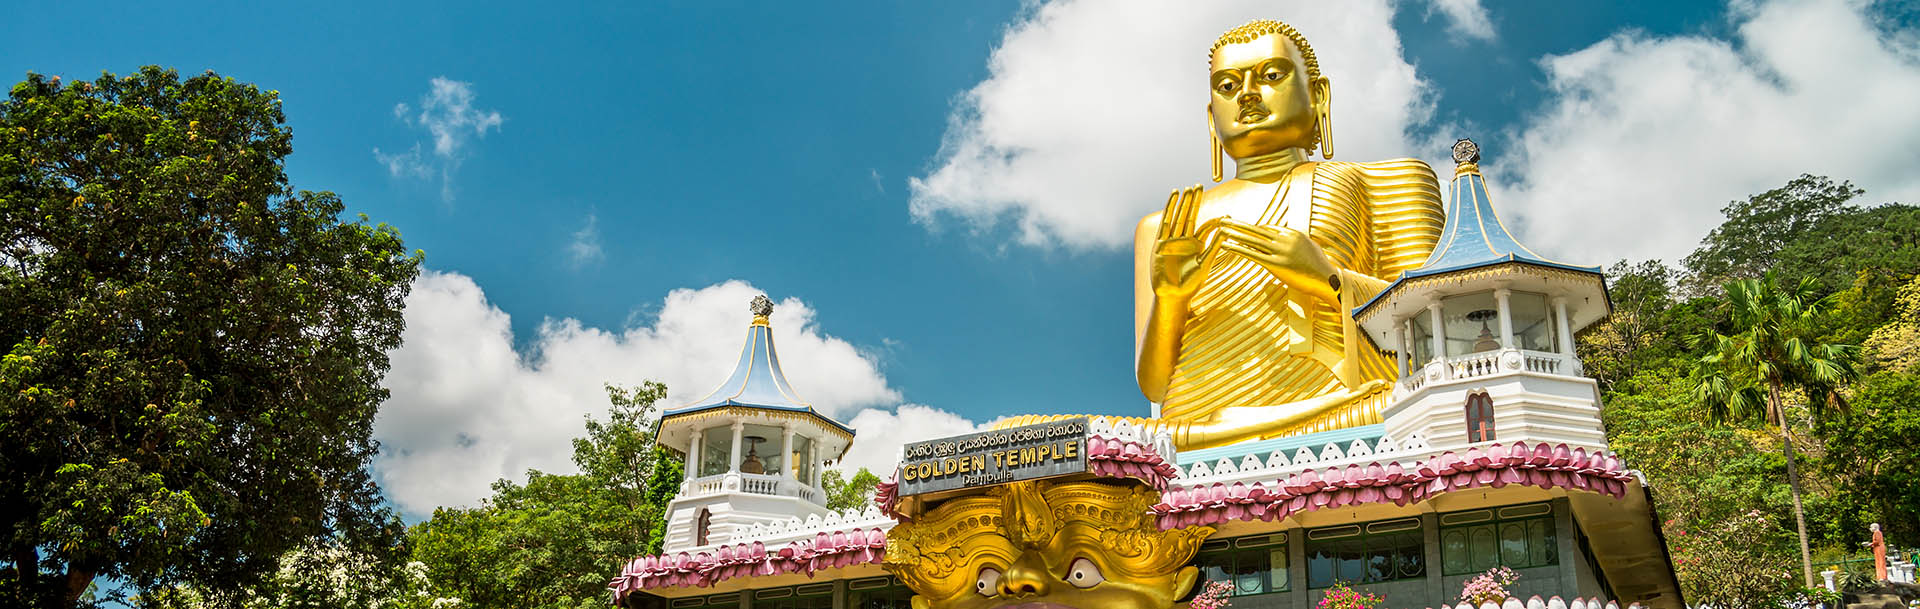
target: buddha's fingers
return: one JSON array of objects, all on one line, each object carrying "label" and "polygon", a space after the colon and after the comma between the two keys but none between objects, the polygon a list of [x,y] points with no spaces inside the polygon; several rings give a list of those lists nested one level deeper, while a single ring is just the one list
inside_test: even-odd
[{"label": "buddha's fingers", "polygon": [[1156,240],[1163,241],[1171,237],[1176,226],[1180,203],[1183,193],[1182,189],[1175,188],[1170,191],[1169,197],[1160,219]]}]

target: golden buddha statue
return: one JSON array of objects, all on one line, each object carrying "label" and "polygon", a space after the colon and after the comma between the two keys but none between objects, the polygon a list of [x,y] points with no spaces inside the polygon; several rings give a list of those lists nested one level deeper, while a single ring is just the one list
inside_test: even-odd
[{"label": "golden buddha statue", "polygon": [[[1394,374],[1392,361],[1355,327],[1350,314],[1404,271],[1424,263],[1445,223],[1438,181],[1430,166],[1414,158],[1365,163],[1309,161],[1310,150],[1333,156],[1331,88],[1305,38],[1286,23],[1258,19],[1223,33],[1210,50],[1210,115],[1215,181],[1221,180],[1220,153],[1235,160],[1235,176],[1209,189],[1200,186],[1172,191],[1165,209],[1141,219],[1135,237],[1137,380],[1146,398],[1161,405],[1157,418],[1132,421],[1173,435],[1176,447],[1196,448],[1380,422],[1379,410]],[[1004,428],[1060,417],[1023,415],[1002,421]]]},{"label": "golden buddha statue", "polygon": [[1160,530],[1150,509],[1160,494],[1137,482],[1094,481],[1065,482],[1023,481],[992,488],[987,493],[952,499],[888,531],[884,567],[913,589],[912,609],[989,609],[997,607],[1052,607],[1058,609],[1166,609],[1193,589],[1200,573],[1188,564],[1214,529],[1204,526]]}]

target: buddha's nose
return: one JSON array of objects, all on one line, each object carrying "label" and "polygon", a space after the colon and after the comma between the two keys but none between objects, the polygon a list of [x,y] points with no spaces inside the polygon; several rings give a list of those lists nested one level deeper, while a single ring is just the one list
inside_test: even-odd
[{"label": "buddha's nose", "polygon": [[1239,103],[1243,105],[1255,104],[1261,102],[1261,96],[1249,88],[1241,95],[1238,98]]},{"label": "buddha's nose", "polygon": [[999,587],[999,596],[1006,597],[1043,596],[1049,593],[1051,576],[1045,567],[1044,562],[1036,552],[1026,551],[1009,567],[1000,580]]}]

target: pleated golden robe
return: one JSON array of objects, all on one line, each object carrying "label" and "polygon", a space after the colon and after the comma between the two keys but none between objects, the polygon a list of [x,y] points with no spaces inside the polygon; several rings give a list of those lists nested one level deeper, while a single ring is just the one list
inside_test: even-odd
[{"label": "pleated golden robe", "polygon": [[[1413,158],[1368,163],[1324,162],[1299,170],[1312,172],[1310,193],[1296,193],[1308,180],[1291,178],[1279,189],[1256,223],[1304,230],[1341,270],[1340,302],[1330,302],[1290,288],[1256,263],[1230,253],[1209,259],[1209,275],[1195,294],[1160,417],[1169,420],[1210,421],[1227,408],[1277,405],[1342,391],[1373,379],[1394,379],[1393,360],[1356,329],[1349,313],[1405,271],[1420,266],[1434,247],[1445,221],[1438,182],[1430,166]],[[1273,435],[1289,435],[1380,422],[1380,398],[1332,411]]]}]

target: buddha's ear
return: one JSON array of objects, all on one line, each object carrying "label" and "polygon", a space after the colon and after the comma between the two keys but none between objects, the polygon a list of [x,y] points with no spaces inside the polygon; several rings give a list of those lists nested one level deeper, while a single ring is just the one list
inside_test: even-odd
[{"label": "buddha's ear", "polygon": [[1311,79],[1309,85],[1312,104],[1316,114],[1316,131],[1318,147],[1325,158],[1332,159],[1334,155],[1333,138],[1333,129],[1331,115],[1332,96],[1330,80],[1323,76]]},{"label": "buddha's ear", "polygon": [[1192,566],[1187,566],[1175,573],[1171,598],[1178,600],[1187,598],[1197,583],[1199,570]]}]

